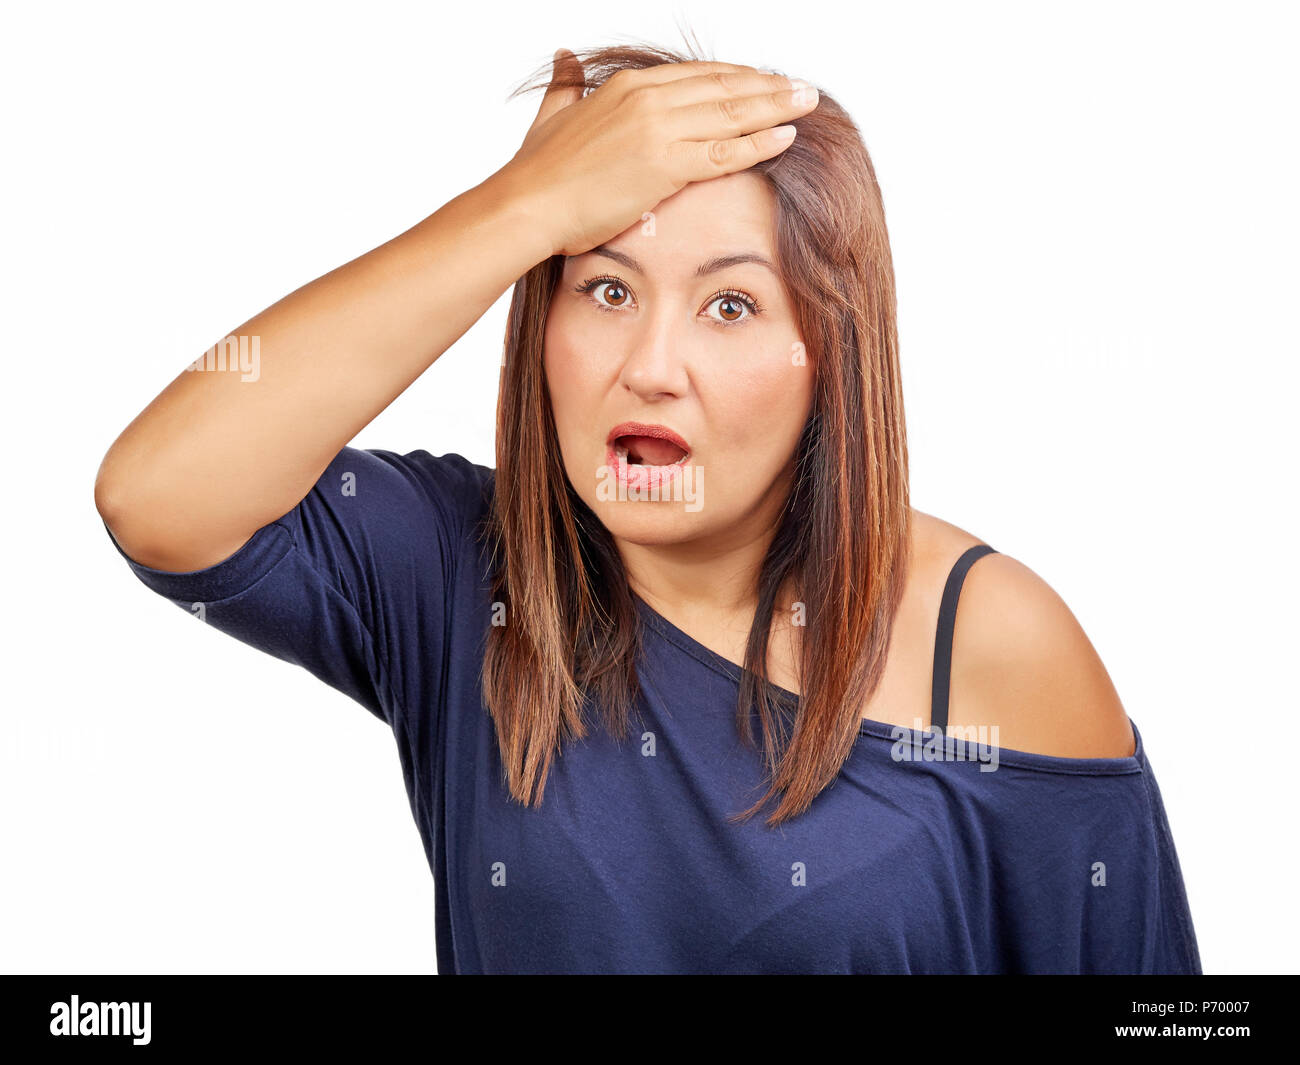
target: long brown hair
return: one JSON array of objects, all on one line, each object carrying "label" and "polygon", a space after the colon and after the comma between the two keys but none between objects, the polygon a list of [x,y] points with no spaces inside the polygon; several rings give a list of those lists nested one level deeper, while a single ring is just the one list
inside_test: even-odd
[{"label": "long brown hair", "polygon": [[[738,736],[752,748],[754,709],[760,722],[767,792],[734,819],[748,819],[777,794],[781,798],[768,826],[799,816],[837,775],[856,741],[863,709],[879,683],[906,575],[909,528],[908,457],[898,355],[895,284],[882,200],[870,158],[855,123],[834,99],[822,91],[815,109],[794,121],[798,136],[784,152],[751,168],[766,177],[777,198],[777,263],[796,309],[797,326],[816,376],[813,409],[797,445],[794,482],[781,523],[760,568],[757,611],[748,640],[737,708]],[[615,738],[625,737],[639,689],[635,661],[640,648],[640,621],[613,537],[572,488],[563,465],[543,370],[542,351],[548,307],[565,259],[556,255],[534,267],[515,284],[509,313],[498,407],[494,501],[482,530],[493,550],[492,600],[504,607],[505,622],[490,627],[483,664],[483,696],[494,721],[508,789],[520,803],[540,804],[551,764],[565,743],[586,736],[590,706]],[[804,609],[797,705],[781,700],[766,679],[767,648],[778,590],[790,579]],[[596,88],[618,70],[707,58],[646,45],[623,45],[576,52],[582,71],[566,84]],[[514,94],[550,83],[549,63]]]}]

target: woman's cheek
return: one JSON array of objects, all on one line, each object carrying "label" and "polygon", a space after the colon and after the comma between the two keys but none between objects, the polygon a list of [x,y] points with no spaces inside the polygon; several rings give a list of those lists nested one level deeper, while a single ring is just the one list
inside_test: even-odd
[{"label": "woman's cheek", "polygon": [[770,472],[785,463],[803,428],[811,401],[811,369],[797,358],[797,342],[792,340],[767,344],[755,351],[744,371],[729,374],[725,389],[718,391],[731,431],[727,437],[736,444],[741,452],[751,457],[755,468]]},{"label": "woman's cheek", "polygon": [[572,395],[583,382],[594,382],[594,374],[601,355],[602,347],[600,338],[595,331],[566,312],[560,314],[548,324],[545,341],[547,356],[546,365],[548,380],[554,378],[553,395],[557,385],[563,388],[567,395]]},{"label": "woman's cheek", "polygon": [[782,412],[790,408],[794,399],[803,394],[806,389],[808,377],[807,366],[796,365],[788,350],[792,345],[764,344],[752,351],[742,367],[730,367],[727,377],[730,391],[737,396],[738,403],[753,414],[769,414]]},{"label": "woman's cheek", "polygon": [[560,320],[547,326],[543,362],[550,399],[562,455],[577,488],[575,464],[589,463],[595,437],[590,422],[597,414],[599,406],[594,393],[600,386],[600,377],[592,363],[594,344],[582,335],[583,331]]}]

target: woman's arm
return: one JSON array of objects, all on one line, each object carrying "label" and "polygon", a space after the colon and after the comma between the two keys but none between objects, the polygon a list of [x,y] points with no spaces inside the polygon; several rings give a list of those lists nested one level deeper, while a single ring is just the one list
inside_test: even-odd
[{"label": "woman's arm", "polygon": [[287,295],[234,330],[231,337],[258,337],[259,366],[255,381],[230,371],[184,371],[122,432],[101,464],[95,487],[96,507],[124,552],[142,564],[171,572],[199,569],[228,558],[258,530],[299,504],[338,452],[460,337],[517,278],[551,254],[576,254],[616,235],[687,183],[741,170],[789,145],[769,128],[808,111],[816,102],[791,93],[789,79],[729,64],[697,62],[621,72],[586,97],[558,75],[581,78],[575,57],[565,52],[524,144],[507,166],[392,240]]},{"label": "woman's arm", "polygon": [[255,531],[289,511],[309,491],[333,457],[475,322],[514,280],[550,253],[543,230],[490,182],[467,191],[405,233],[295,291],[232,331],[232,337],[258,337],[259,371],[251,381],[238,371],[183,371],[122,433],[103,461],[95,487],[96,505],[117,542],[133,559],[157,569],[183,571],[204,568],[233,554]]}]

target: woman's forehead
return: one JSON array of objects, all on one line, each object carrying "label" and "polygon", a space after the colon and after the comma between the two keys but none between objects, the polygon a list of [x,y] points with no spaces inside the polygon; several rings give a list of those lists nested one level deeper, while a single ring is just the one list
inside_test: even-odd
[{"label": "woman's forehead", "polygon": [[[765,240],[770,244],[775,231],[776,198],[767,180],[753,171],[743,171],[704,182],[692,182],[652,209],[655,237],[685,237],[694,234],[701,238],[727,239],[736,235]],[[630,232],[644,228],[634,226]]]},{"label": "woman's forehead", "polygon": [[601,259],[640,274],[696,274],[724,259],[726,264],[759,269],[775,267],[775,198],[764,179],[744,172],[705,182],[692,183],[644,214],[641,220],[602,245],[570,260],[580,260],[584,267]]}]

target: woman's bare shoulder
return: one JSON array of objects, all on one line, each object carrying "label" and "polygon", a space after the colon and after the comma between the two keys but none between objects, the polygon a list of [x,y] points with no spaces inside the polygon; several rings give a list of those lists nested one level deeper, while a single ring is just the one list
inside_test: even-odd
[{"label": "woman's bare shoulder", "polygon": [[[1125,757],[1134,754],[1135,741],[1128,715],[1095,648],[1067,604],[1045,579],[994,543],[995,552],[981,557],[968,571],[962,585],[953,640],[949,726],[997,728],[996,746],[1058,757]],[[916,581],[926,586],[936,610],[951,567],[970,546],[989,542],[952,523],[914,509],[913,554]]]}]

